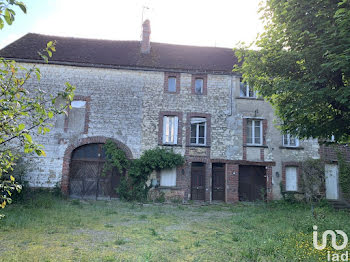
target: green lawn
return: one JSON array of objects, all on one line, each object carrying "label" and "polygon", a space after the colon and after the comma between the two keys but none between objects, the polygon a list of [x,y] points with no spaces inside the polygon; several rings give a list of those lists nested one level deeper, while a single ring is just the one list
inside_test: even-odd
[{"label": "green lawn", "polygon": [[63,200],[55,198],[50,195],[45,196],[41,195],[34,200],[8,206],[2,211],[6,216],[0,223],[0,261],[270,261],[326,261],[327,250],[319,251],[312,248],[312,227],[317,224],[320,234],[327,229],[342,229],[350,236],[350,213],[335,211],[326,207],[317,209],[317,220],[312,216],[309,207],[301,205],[293,206],[281,203],[257,204],[217,205],[201,206],[197,205],[135,204],[116,201],[93,201]]}]

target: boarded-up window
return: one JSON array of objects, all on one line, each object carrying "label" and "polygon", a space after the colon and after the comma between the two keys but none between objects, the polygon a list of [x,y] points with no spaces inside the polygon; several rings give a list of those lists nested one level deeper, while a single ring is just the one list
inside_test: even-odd
[{"label": "boarded-up window", "polygon": [[160,185],[163,186],[176,186],[176,168],[171,168],[173,169],[165,169],[161,170]]},{"label": "boarded-up window", "polygon": [[80,100],[75,100],[71,102],[71,108],[68,115],[68,130],[74,132],[83,133],[85,128],[86,107],[86,101]]},{"label": "boarded-up window", "polygon": [[286,191],[297,191],[297,167],[286,167]]}]

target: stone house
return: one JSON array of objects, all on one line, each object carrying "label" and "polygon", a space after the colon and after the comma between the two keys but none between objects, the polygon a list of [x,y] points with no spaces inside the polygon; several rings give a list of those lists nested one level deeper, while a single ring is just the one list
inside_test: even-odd
[{"label": "stone house", "polygon": [[[143,25],[143,36],[141,41],[112,41],[28,34],[1,50],[0,56],[14,59],[26,66],[36,63],[42,72],[41,88],[56,91],[67,81],[76,86],[75,98],[68,116],[58,116],[50,133],[38,139],[45,147],[46,157],[34,157],[35,166],[26,177],[32,187],[53,187],[58,183],[64,193],[76,196],[117,197],[114,188],[119,184],[120,174],[111,174],[106,177],[101,177],[104,155],[101,145],[111,137],[130,159],[137,158],[146,150],[157,147],[168,148],[185,156],[186,164],[173,170],[162,170],[152,176],[157,191],[163,191],[168,198],[179,198],[185,200],[222,201],[229,202],[258,200],[264,195],[270,200],[281,198],[281,190],[298,191],[299,162],[307,158],[320,158],[320,147],[316,139],[300,140],[288,135],[282,135],[275,126],[275,117],[270,104],[258,97],[252,88],[241,82],[241,75],[231,71],[237,59],[231,49],[211,47],[185,46],[150,42],[150,25],[148,20]],[[37,52],[52,40],[57,40],[56,51],[48,64],[41,63]]]}]

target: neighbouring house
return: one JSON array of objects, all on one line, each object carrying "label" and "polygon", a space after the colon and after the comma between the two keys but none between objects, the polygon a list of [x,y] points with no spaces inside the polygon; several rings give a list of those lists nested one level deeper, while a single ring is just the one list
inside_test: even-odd
[{"label": "neighbouring house", "polygon": [[[129,159],[138,158],[145,150],[157,147],[169,148],[183,155],[186,161],[184,166],[171,170],[163,170],[152,175],[158,185],[156,190],[163,191],[167,198],[177,197],[184,200],[223,201],[227,202],[252,201],[266,197],[270,200],[281,198],[281,191],[298,191],[298,176],[300,172],[300,162],[307,158],[320,158],[320,145],[316,139],[301,140],[289,135],[283,135],[275,127],[275,117],[270,104],[258,97],[252,88],[241,82],[241,75],[231,71],[237,59],[231,49],[211,47],[185,46],[150,42],[150,24],[147,19],[143,25],[142,41],[113,41],[50,36],[37,34],[27,34],[0,51],[0,56],[16,60],[26,66],[37,64],[42,73],[41,88],[52,91],[59,90],[66,81],[76,86],[75,97],[68,114],[57,117],[50,133],[37,139],[45,146],[46,157],[33,157],[35,166],[26,177],[32,187],[53,187],[59,182],[62,192],[73,197],[117,197],[115,190],[120,180],[120,174],[115,172],[105,176],[100,176],[104,160],[103,143],[110,138],[123,150]],[[43,63],[37,54],[50,40],[57,40],[56,51],[48,64]],[[332,181],[334,187],[338,190],[337,180]]]}]

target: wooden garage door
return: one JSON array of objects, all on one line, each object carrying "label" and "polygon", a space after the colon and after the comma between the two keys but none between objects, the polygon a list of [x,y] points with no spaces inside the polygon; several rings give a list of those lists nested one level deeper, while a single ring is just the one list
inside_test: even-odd
[{"label": "wooden garage door", "polygon": [[71,197],[88,198],[103,198],[118,197],[115,189],[120,184],[120,175],[116,168],[103,175],[103,168],[105,161],[105,154],[103,148],[103,144],[88,144],[78,148],[73,151],[70,167],[70,181],[69,188]]},{"label": "wooden garage door", "polygon": [[205,200],[205,163],[201,163],[193,162],[191,168],[191,199],[194,200]]},{"label": "wooden garage door", "polygon": [[252,201],[261,200],[265,196],[266,198],[266,170],[264,166],[239,166],[239,201]]}]

